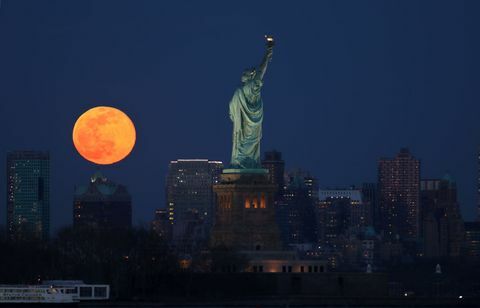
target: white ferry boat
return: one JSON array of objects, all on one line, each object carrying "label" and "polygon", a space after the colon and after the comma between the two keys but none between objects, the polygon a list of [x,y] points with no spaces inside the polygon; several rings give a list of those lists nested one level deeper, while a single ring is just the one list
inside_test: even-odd
[{"label": "white ferry boat", "polygon": [[80,280],[52,280],[44,282],[40,285],[0,285],[0,306],[8,307],[15,306],[44,306],[48,307],[53,306],[76,306],[81,301],[89,301],[108,300],[110,296],[110,286],[105,284],[86,284]]},{"label": "white ferry boat", "polygon": [[43,285],[51,286],[55,288],[65,289],[66,294],[72,294],[74,299],[82,301],[91,301],[108,300],[110,297],[110,286],[107,284],[87,284],[80,280],[47,280],[43,281]]},{"label": "white ferry boat", "polygon": [[18,305],[31,306],[38,305],[53,306],[57,305],[66,306],[70,305],[75,306],[79,301],[79,299],[74,298],[74,294],[67,292],[67,288],[59,288],[51,286],[41,285],[0,285],[0,305],[9,307]]}]

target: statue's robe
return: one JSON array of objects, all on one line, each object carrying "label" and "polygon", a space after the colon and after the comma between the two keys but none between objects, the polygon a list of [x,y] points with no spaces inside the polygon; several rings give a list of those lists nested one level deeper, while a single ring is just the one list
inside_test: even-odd
[{"label": "statue's robe", "polygon": [[262,135],[263,109],[263,104],[260,93],[263,82],[259,79],[253,79],[246,82],[239,88],[235,91],[234,95],[229,104],[229,110],[230,118],[233,123],[233,143],[231,161],[231,168],[247,169],[256,168],[261,168],[260,161],[260,142]]}]

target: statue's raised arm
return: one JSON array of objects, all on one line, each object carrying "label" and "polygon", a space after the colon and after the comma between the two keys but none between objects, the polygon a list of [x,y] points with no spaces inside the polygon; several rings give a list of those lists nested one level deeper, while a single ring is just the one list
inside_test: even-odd
[{"label": "statue's raised arm", "polygon": [[274,40],[272,36],[267,35],[265,36],[266,40],[266,49],[264,57],[258,69],[259,72],[257,76],[260,80],[263,80],[263,78],[266,72],[268,64],[271,61],[273,53]]}]

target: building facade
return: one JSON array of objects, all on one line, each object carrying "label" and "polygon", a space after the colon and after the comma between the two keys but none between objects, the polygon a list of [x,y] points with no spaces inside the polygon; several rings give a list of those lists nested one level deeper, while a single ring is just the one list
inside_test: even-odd
[{"label": "building facade", "polygon": [[461,215],[459,205],[457,199],[457,191],[455,182],[448,176],[441,179],[422,180],[420,183],[421,193],[421,217],[422,225],[421,232],[423,239],[424,256],[432,258],[445,257],[456,257],[460,256],[465,235],[464,230],[464,224]]},{"label": "building facade", "polygon": [[208,242],[210,230],[214,221],[214,214],[216,198],[213,189],[213,185],[219,182],[219,178],[223,168],[223,163],[219,161],[212,161],[205,159],[178,159],[170,162],[166,182],[166,207],[173,230],[172,239],[177,248],[181,250],[187,249],[189,247],[180,247],[186,243],[187,237],[191,238],[193,232],[197,236],[196,241],[204,241]]},{"label": "building facade", "polygon": [[169,215],[168,210],[164,209],[156,209],[155,211],[154,218],[151,223],[151,227],[152,229],[156,234],[167,242],[171,242],[172,230],[172,226],[169,219]]},{"label": "building facade", "polygon": [[468,257],[476,259],[480,259],[480,222],[465,222],[465,252]]},{"label": "building facade", "polygon": [[369,211],[365,204],[363,203],[361,190],[355,189],[327,190],[319,190],[319,200],[316,211],[319,228],[319,242],[328,245],[335,245],[337,237],[346,237],[350,234],[354,235],[359,233],[368,225],[367,218]]},{"label": "building facade", "polygon": [[367,211],[365,215],[365,222],[367,226],[372,226],[377,227],[376,221],[378,220],[379,213],[378,215],[378,208],[377,203],[378,205],[377,183],[363,183],[361,189],[362,197],[362,201],[365,206]]},{"label": "building facade", "polygon": [[274,201],[275,185],[271,183],[269,178],[268,173],[226,173],[222,174],[220,183],[214,185],[214,190],[217,195],[217,203],[215,224],[212,231],[210,243],[211,247],[224,246],[235,250],[244,251],[253,251],[276,250],[281,249],[281,241],[277,223],[275,217]]},{"label": "building facade", "polygon": [[276,185],[277,189],[275,196],[276,202],[283,196],[283,192],[285,184],[284,178],[285,176],[285,163],[282,157],[282,153],[275,150],[265,152],[264,158],[262,161],[262,167],[268,170],[271,183]]},{"label": "building facade", "polygon": [[379,224],[380,228],[384,233],[385,238],[390,240],[398,238],[408,241],[414,241],[418,239],[420,230],[420,161],[411,155],[408,149],[403,148],[395,158],[383,158],[379,160],[378,171],[379,214]]},{"label": "building facade", "polygon": [[281,233],[282,240],[284,247],[306,243],[311,243],[316,242],[316,233],[317,233],[314,214],[315,208],[318,198],[318,182],[309,173],[301,170],[297,170],[289,172],[283,195],[276,205],[276,217]]},{"label": "building facade", "polygon": [[131,197],[124,185],[118,185],[105,177],[98,172],[92,176],[89,184],[75,187],[73,207],[73,223],[74,227],[85,227],[85,226],[97,228],[130,228],[132,225],[132,202]]},{"label": "building facade", "polygon": [[480,221],[480,146],[478,147],[477,158],[477,221]]},{"label": "building facade", "polygon": [[15,151],[7,153],[7,231],[10,238],[20,239],[25,238],[47,239],[49,237],[50,223],[50,158],[48,152],[30,151]]}]

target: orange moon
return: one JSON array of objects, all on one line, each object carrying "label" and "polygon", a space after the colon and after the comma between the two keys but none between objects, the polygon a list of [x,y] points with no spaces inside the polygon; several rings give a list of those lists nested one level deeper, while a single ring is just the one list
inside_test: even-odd
[{"label": "orange moon", "polygon": [[97,164],[104,165],[115,163],[125,158],[132,150],[135,144],[136,138],[136,132],[134,124],[128,116],[120,110],[112,107],[103,106],[99,106],[88,110],[79,117],[74,125],[72,137],[75,147],[81,156],[87,160]]}]

